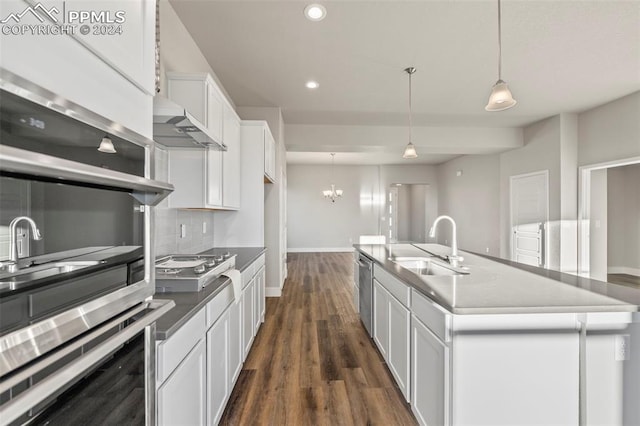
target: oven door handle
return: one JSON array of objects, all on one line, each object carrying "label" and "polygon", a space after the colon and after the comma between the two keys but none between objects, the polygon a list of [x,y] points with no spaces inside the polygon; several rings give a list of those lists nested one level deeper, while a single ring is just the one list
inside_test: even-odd
[{"label": "oven door handle", "polygon": [[[22,415],[28,410],[43,401],[59,389],[66,385],[111,354],[112,352],[152,324],[169,310],[175,306],[175,302],[168,300],[153,300],[145,303],[147,308],[153,310],[137,320],[116,334],[112,336],[80,357],[74,360],[59,370],[6,403],[2,405],[2,416],[0,416],[0,426],[8,425]],[[41,361],[41,369],[53,362],[47,358]],[[95,330],[96,337],[100,336],[101,330]],[[137,311],[135,310],[128,316],[135,316]]]}]

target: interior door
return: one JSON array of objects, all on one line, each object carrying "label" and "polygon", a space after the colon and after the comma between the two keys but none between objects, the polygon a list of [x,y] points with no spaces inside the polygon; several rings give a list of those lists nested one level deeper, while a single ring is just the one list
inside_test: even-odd
[{"label": "interior door", "polygon": [[547,251],[546,247],[548,227],[548,170],[521,175],[511,176],[510,183],[511,217],[511,260],[530,265],[543,267],[547,266],[546,257]]}]

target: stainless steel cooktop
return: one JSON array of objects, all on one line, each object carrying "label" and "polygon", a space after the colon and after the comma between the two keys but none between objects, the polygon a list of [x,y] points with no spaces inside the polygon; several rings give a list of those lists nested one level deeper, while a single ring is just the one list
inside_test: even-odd
[{"label": "stainless steel cooktop", "polygon": [[156,292],[195,292],[200,291],[210,283],[219,277],[221,273],[234,268],[236,255],[228,252],[223,255],[171,255],[161,258],[156,261]]}]

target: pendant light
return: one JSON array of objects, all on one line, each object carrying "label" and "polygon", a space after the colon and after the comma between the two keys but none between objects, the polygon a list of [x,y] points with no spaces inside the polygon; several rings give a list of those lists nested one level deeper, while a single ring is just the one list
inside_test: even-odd
[{"label": "pendant light", "polygon": [[105,135],[102,139],[98,148],[98,151],[106,153],[116,153],[116,150],[114,146],[112,141],[106,133]]},{"label": "pendant light", "polygon": [[402,158],[409,159],[417,158],[417,153],[414,145],[412,142],[412,113],[411,90],[411,80],[412,74],[416,72],[416,68],[412,67],[409,67],[404,70],[409,76],[409,138],[409,142],[405,148]]},{"label": "pendant light", "polygon": [[501,79],[501,5],[500,0],[498,0],[498,80],[494,85],[491,92],[488,103],[485,107],[485,110],[493,112],[505,110],[515,106],[517,102],[513,97],[508,87],[506,82]]},{"label": "pendant light", "polygon": [[[327,198],[331,200],[333,202],[335,202],[335,200],[343,195],[343,190],[335,188],[335,184],[331,183],[331,189],[329,190],[323,190],[323,195]],[[334,175],[334,161],[335,153],[331,153],[332,160],[332,164],[331,173],[333,177]]]}]

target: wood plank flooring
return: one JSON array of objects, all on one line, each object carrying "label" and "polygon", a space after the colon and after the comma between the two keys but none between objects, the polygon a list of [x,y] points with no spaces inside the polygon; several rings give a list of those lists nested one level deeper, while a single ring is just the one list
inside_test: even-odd
[{"label": "wood plank flooring", "polygon": [[352,302],[353,258],[351,253],[289,253],[288,275],[281,298],[267,298],[265,321],[258,334],[228,403],[220,424],[229,425],[413,425],[417,423],[380,355],[361,323]]},{"label": "wood plank flooring", "polygon": [[607,279],[608,282],[614,283],[634,288],[640,289],[640,277],[632,275],[624,274],[608,274]]}]

